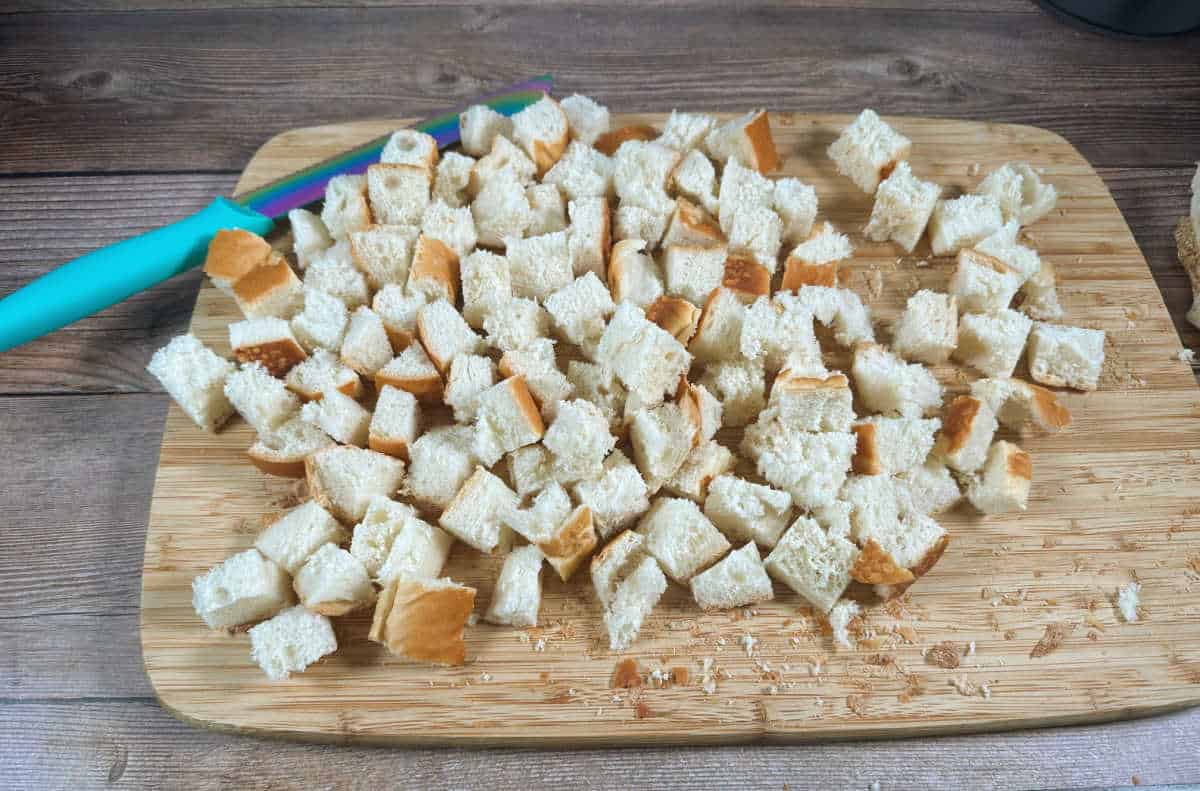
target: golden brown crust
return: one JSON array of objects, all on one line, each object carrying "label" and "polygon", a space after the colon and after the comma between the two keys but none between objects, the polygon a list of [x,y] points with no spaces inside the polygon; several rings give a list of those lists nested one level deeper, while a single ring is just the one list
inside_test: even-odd
[{"label": "golden brown crust", "polygon": [[447,301],[453,305],[457,304],[460,279],[460,264],[458,255],[441,240],[421,234],[418,238],[414,248],[413,258],[409,273],[409,283],[425,280],[435,282],[443,292]]},{"label": "golden brown crust", "polygon": [[278,289],[288,289],[300,286],[300,280],[282,256],[275,256],[266,263],[251,270],[233,284],[233,290],[236,297],[246,304],[253,305],[266,297]]},{"label": "golden brown crust", "polygon": [[386,374],[381,370],[375,374],[374,380],[377,390],[386,385],[391,385],[412,394],[419,400],[426,403],[442,403],[444,385],[441,377],[436,374],[418,377],[403,377]]},{"label": "golden brown crust", "polygon": [[916,578],[913,572],[898,565],[889,553],[873,539],[867,538],[850,572],[852,579],[863,583],[875,585],[896,585],[910,583]]},{"label": "golden brown crust", "polygon": [[1033,384],[1028,384],[1032,396],[1031,401],[1033,413],[1038,424],[1046,429],[1056,431],[1064,429],[1070,425],[1072,419],[1069,410],[1059,402],[1054,392],[1046,388]]},{"label": "golden brown crust", "polygon": [[412,659],[448,665],[462,665],[466,659],[463,632],[474,606],[476,592],[473,588],[440,584],[433,581],[400,578],[394,581],[381,592],[375,610],[369,638],[384,645],[390,653]]},{"label": "golden brown crust", "polygon": [[958,451],[965,445],[969,438],[976,418],[983,405],[981,401],[971,396],[961,395],[953,400],[948,407],[935,446],[935,452],[941,455]]},{"label": "golden brown crust", "polygon": [[215,280],[219,280],[231,284],[269,260],[273,252],[269,243],[261,237],[248,231],[237,229],[222,229],[215,234],[208,247],[203,271]]},{"label": "golden brown crust", "polygon": [[1006,462],[1008,474],[1014,477],[1021,478],[1025,480],[1032,480],[1032,463],[1031,458],[1028,453],[1019,448],[1013,446],[1012,451],[1007,454]]},{"label": "golden brown crust", "polygon": [[871,423],[860,423],[850,426],[856,437],[856,450],[852,459],[852,466],[853,472],[863,475],[877,475],[883,472],[879,459],[879,452],[876,425]]},{"label": "golden brown crust", "polygon": [[960,266],[965,262],[972,263],[979,266],[991,269],[1001,274],[1006,274],[1011,270],[1001,261],[994,257],[970,248],[964,248],[958,252],[958,262]]},{"label": "golden brown crust", "polygon": [[247,455],[254,466],[267,474],[281,477],[296,478],[302,478],[306,477],[305,458],[280,459],[263,455],[255,451],[255,444],[247,448]]},{"label": "golden brown crust", "polygon": [[509,376],[506,381],[510,390],[512,398],[528,425],[541,437],[545,432],[545,428],[538,405],[528,389],[523,375]]},{"label": "golden brown crust", "polygon": [[660,133],[654,126],[644,125],[631,125],[612,130],[601,135],[595,140],[593,147],[607,156],[612,156],[623,143],[629,140],[651,141],[659,137]]},{"label": "golden brown crust", "polygon": [[559,527],[549,539],[537,544],[563,582],[567,582],[592,552],[598,543],[598,538],[594,529],[592,511],[586,506],[579,506],[572,513]]},{"label": "golden brown crust", "polygon": [[804,285],[836,287],[838,282],[838,261],[832,261],[818,264],[810,263],[794,255],[789,255],[785,262],[785,266],[781,289],[785,291],[797,291]]},{"label": "golden brown crust", "polygon": [[306,359],[308,355],[300,345],[290,338],[284,338],[262,344],[234,348],[233,352],[236,360],[241,363],[258,361],[263,364],[274,377],[283,377],[293,366]]},{"label": "golden brown crust", "polygon": [[722,286],[733,292],[743,303],[752,304],[759,296],[767,296],[770,291],[770,272],[756,261],[738,256],[729,256],[725,263]]},{"label": "golden brown crust", "polygon": [[371,433],[368,438],[368,448],[375,451],[397,458],[401,459],[407,462],[409,458],[407,442],[401,438],[385,438]]},{"label": "golden brown crust", "polygon": [[700,310],[690,302],[680,297],[663,295],[646,308],[646,318],[672,335],[685,347],[693,336],[698,325]]}]

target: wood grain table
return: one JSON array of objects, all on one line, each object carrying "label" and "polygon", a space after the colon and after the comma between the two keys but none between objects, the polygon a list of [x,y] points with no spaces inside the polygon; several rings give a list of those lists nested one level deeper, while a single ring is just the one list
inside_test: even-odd
[{"label": "wood grain table", "polygon": [[[231,186],[255,147],[281,129],[360,118],[426,114],[523,77],[552,70],[559,91],[587,93],[620,110],[777,108],[813,112],[853,112],[868,104],[885,113],[1000,120],[1040,125],[1064,135],[1094,163],[1112,191],[1153,269],[1185,345],[1200,348],[1200,333],[1183,322],[1191,292],[1174,255],[1170,228],[1187,209],[1188,183],[1200,152],[1200,36],[1144,41],[1104,37],[1061,24],[1023,0],[804,0],[790,5],[668,2],[657,4],[518,2],[420,4],[394,0],[321,8],[272,0],[10,0],[0,5],[0,296],[63,260],[194,211]],[[1200,781],[1200,710],[1104,726],[902,741],[811,745],[575,752],[358,749],[277,743],[198,731],[160,710],[143,673],[137,635],[139,570],[166,398],[143,368],[151,352],[186,327],[200,278],[193,272],[56,334],[0,356],[0,787],[564,787],[961,788],[1093,787]]]}]

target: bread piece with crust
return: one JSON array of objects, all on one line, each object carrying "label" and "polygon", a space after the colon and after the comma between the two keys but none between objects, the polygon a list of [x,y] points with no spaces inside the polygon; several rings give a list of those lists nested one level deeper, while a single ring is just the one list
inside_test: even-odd
[{"label": "bread piece with crust", "polygon": [[945,362],[958,344],[958,303],[954,296],[923,289],[908,298],[905,310],[893,327],[893,349],[906,360],[934,364]]},{"label": "bread piece with crust", "polygon": [[1059,432],[1071,424],[1071,416],[1069,410],[1059,402],[1055,393],[1048,389],[1013,378],[1002,379],[984,378],[971,384],[971,395],[983,401],[995,414],[1001,425],[1024,432],[1030,425],[1048,432]]},{"label": "bread piece with crust", "polygon": [[304,401],[319,400],[327,390],[335,389],[354,398],[358,398],[362,390],[361,382],[357,374],[328,350],[318,348],[302,362],[291,368],[285,379],[286,386]]},{"label": "bread piece with crust", "polygon": [[258,436],[255,442],[247,449],[247,455],[253,464],[265,473],[284,477],[304,478],[304,462],[307,456],[321,449],[334,445],[335,441],[319,428],[304,421],[298,417],[293,417],[271,432]]},{"label": "bread piece with crust", "polygon": [[369,638],[384,645],[390,653],[411,659],[445,665],[462,665],[465,660],[464,628],[474,607],[476,589],[460,585],[446,578],[438,580],[399,578],[381,591],[377,601]]},{"label": "bread piece with crust", "polygon": [[463,315],[469,325],[476,330],[483,329],[485,318],[499,307],[512,299],[511,274],[507,258],[485,250],[477,250],[462,260],[462,269]]},{"label": "bread piece with crust", "polygon": [[1005,378],[1011,376],[1024,350],[1033,322],[1025,316],[1009,308],[992,314],[963,314],[959,322],[959,344],[953,355],[955,359],[974,368],[989,377]]},{"label": "bread piece with crust", "polygon": [[925,366],[916,363],[906,364],[884,347],[876,344],[863,343],[855,347],[851,373],[860,402],[869,410],[884,414],[898,414],[905,417],[921,417],[924,413],[942,404],[942,387]]},{"label": "bread piece with crust", "polygon": [[306,458],[306,476],[310,493],[315,501],[344,523],[352,524],[361,521],[372,496],[389,496],[396,491],[404,478],[405,462],[374,451],[345,446],[322,449]]},{"label": "bread piece with crust", "polygon": [[645,538],[644,549],[656,559],[668,576],[683,585],[694,576],[720,559],[730,548],[729,542],[702,513],[694,501],[684,499],[663,497],[655,500],[649,511],[640,521],[637,529]]},{"label": "bread piece with crust", "polygon": [[401,129],[393,133],[385,144],[380,157],[380,162],[388,164],[407,164],[416,165],[432,171],[438,163],[439,155],[437,140],[429,134],[412,129]]},{"label": "bread piece with crust", "polygon": [[380,391],[368,428],[368,446],[373,450],[406,460],[409,458],[408,449],[420,434],[421,410],[417,399],[410,393],[395,387],[385,385]]},{"label": "bread piece with crust", "polygon": [[727,360],[731,361],[738,360],[741,356],[740,341],[747,308],[733,291],[722,286],[713,290],[703,304],[696,331],[687,348],[699,362],[710,363]]},{"label": "bread piece with crust", "polygon": [[957,397],[948,405],[944,422],[933,450],[935,455],[948,466],[960,472],[969,473],[978,470],[983,464],[997,427],[997,421],[994,412],[984,403],[975,397],[962,395]]},{"label": "bread piece with crust", "polygon": [[423,507],[436,510],[445,508],[476,468],[478,461],[474,454],[474,429],[469,426],[456,425],[435,427],[422,434],[409,448],[410,463],[405,487],[408,494]]},{"label": "bread piece with crust", "polygon": [[414,343],[375,374],[374,380],[378,389],[388,385],[407,391],[426,403],[437,403],[442,401],[443,393],[443,381],[438,371],[420,343]]},{"label": "bread piece with crust", "polygon": [[257,663],[271,681],[287,680],[292,672],[302,672],[324,656],[333,653],[337,648],[336,637],[328,617],[312,612],[301,606],[294,606],[255,626],[248,630],[251,646],[251,658]]},{"label": "bread piece with crust", "polygon": [[369,605],[375,599],[375,592],[365,566],[348,551],[332,543],[326,543],[317,549],[296,572],[293,584],[301,603],[308,610],[326,616],[340,616]]},{"label": "bread piece with crust", "polygon": [[718,126],[706,135],[703,146],[713,159],[724,163],[735,157],[764,175],[775,170],[779,167],[779,159],[771,133],[767,110],[752,110],[746,114]]},{"label": "bread piece with crust", "polygon": [[998,205],[991,196],[964,195],[952,200],[938,199],[928,225],[928,231],[932,253],[936,256],[952,255],[962,248],[971,247],[999,230],[1004,222]]},{"label": "bread piece with crust", "polygon": [[542,553],[536,545],[526,545],[515,549],[507,555],[500,571],[489,607],[483,617],[487,622],[518,627],[536,626],[542,596],[541,583]]},{"label": "bread piece with crust", "polygon": [[231,295],[234,283],[253,270],[266,264],[274,255],[271,245],[265,239],[249,231],[238,229],[221,229],[213,237],[208,246],[203,269],[218,289]]},{"label": "bread piece with crust", "polygon": [[[419,165],[378,163],[368,166],[366,177],[366,189],[370,202],[370,213],[378,223],[415,226],[420,224],[429,202],[432,183],[431,169]],[[347,232],[364,228],[366,224],[347,227]],[[336,239],[338,235],[331,226],[330,230]]]},{"label": "bread piece with crust", "polygon": [[336,545],[346,541],[350,536],[330,513],[313,500],[309,500],[275,520],[259,534],[255,541],[255,548],[270,560],[290,574],[295,574],[318,548],[328,543]]},{"label": "bread piece with crust", "polygon": [[774,598],[771,580],[764,567],[756,545],[750,541],[740,549],[732,551],[716,564],[692,578],[689,584],[694,599],[703,610],[728,609],[745,606]]},{"label": "bread piece with crust", "polygon": [[573,272],[577,278],[591,271],[602,280],[606,280],[609,257],[612,245],[611,213],[606,199],[602,197],[581,197],[572,199],[568,204],[568,215],[570,219],[568,230],[568,249]]},{"label": "bread piece with crust", "polygon": [[459,116],[460,138],[463,150],[474,157],[481,157],[491,151],[496,137],[511,137],[513,126],[511,118],[503,115],[486,105],[471,105]]},{"label": "bread piece with crust", "polygon": [[156,351],[147,366],[147,371],[156,378],[189,418],[204,430],[215,433],[236,411],[224,390],[227,379],[235,370],[234,364],[220,357],[190,333],[174,337],[165,347]]},{"label": "bread piece with crust", "polygon": [[1055,206],[1057,194],[1053,186],[1042,182],[1037,172],[1026,163],[1018,161],[1004,163],[982,180],[976,189],[977,194],[990,196],[995,200],[1005,221],[1015,218],[1022,226],[1031,224],[1048,214]]},{"label": "bread piece with crust", "polygon": [[967,497],[978,510],[986,514],[997,514],[1026,510],[1032,480],[1032,463],[1028,454],[1014,444],[1001,440],[994,443],[988,452],[986,462],[978,475],[968,486]]},{"label": "bread piece with crust", "polygon": [[827,614],[851,582],[850,572],[860,552],[849,540],[828,534],[811,518],[800,516],[788,528],[764,562],[765,568],[771,576],[787,585],[811,604],[820,613]]},{"label": "bread piece with crust", "polygon": [[212,629],[231,629],[237,626],[270,617],[293,602],[293,593],[287,572],[254,549],[249,549],[232,556],[192,581],[192,603],[197,614]]},{"label": "bread piece with crust", "polygon": [[349,236],[350,253],[355,267],[365,275],[369,287],[376,291],[387,284],[397,284],[403,286],[407,281],[419,230],[415,226],[401,225],[373,225],[365,229],[353,232]]},{"label": "bread piece with crust", "polygon": [[774,547],[788,525],[792,509],[791,497],[785,492],[748,481],[728,473],[714,478],[709,485],[703,507],[705,515],[730,539],[737,542],[752,541],[768,548]]},{"label": "bread piece with crust", "polygon": [[506,453],[540,440],[545,431],[544,423],[523,376],[512,376],[480,393],[477,399],[474,454],[485,464],[490,467]]},{"label": "bread piece with crust", "polygon": [[282,381],[273,377],[260,362],[241,364],[239,369],[228,374],[224,381],[224,395],[241,416],[259,433],[266,433],[276,428],[293,415],[301,407],[298,398],[285,387]]},{"label": "bread piece with crust", "polygon": [[352,398],[336,390],[330,390],[322,399],[305,403],[300,410],[301,419],[318,427],[340,444],[362,447],[366,445],[368,440],[368,430],[372,417],[371,413]]},{"label": "bread piece with crust", "polygon": [[440,299],[421,308],[418,314],[417,323],[418,336],[430,359],[443,376],[449,373],[450,367],[456,357],[461,354],[476,354],[483,348],[483,340],[475,334],[450,302]]},{"label": "bread piece with crust", "polygon": [[572,391],[571,384],[557,366],[553,340],[539,337],[521,349],[506,352],[499,361],[499,373],[505,377],[521,376],[545,420],[552,420],[558,403],[571,397]]},{"label": "bread piece with crust", "polygon": [[831,223],[825,222],[794,248],[786,259],[784,275],[781,288],[787,291],[799,291],[802,286],[819,286],[836,287],[838,283],[838,266],[853,255],[853,248],[846,236],[838,232]]},{"label": "bread piece with crust", "polygon": [[907,161],[900,161],[877,189],[870,219],[864,229],[865,238],[880,242],[892,240],[907,252],[911,253],[925,231],[941,193],[941,187],[935,183],[921,180],[914,176]]},{"label": "bread piece with crust", "polygon": [[474,472],[450,502],[439,518],[439,525],[457,538],[486,554],[490,554],[498,550],[506,552],[512,543],[512,531],[505,524],[510,513],[519,507],[520,500],[502,480],[481,467],[476,467]]},{"label": "bread piece with crust", "polygon": [[608,271],[608,284],[614,303],[618,304],[628,301],[643,308],[654,302],[663,292],[663,283],[658,266],[650,256],[644,253],[646,242],[636,239],[625,239],[619,241],[613,246]]},{"label": "bread piece with crust", "polygon": [[573,491],[580,504],[590,509],[595,529],[601,538],[607,538],[633,524],[650,507],[647,485],[638,470],[620,450],[614,450],[605,460],[602,474],[597,478],[575,484]]},{"label": "bread piece with crust", "polygon": [[[351,232],[364,229],[372,223],[374,214],[372,205],[369,201],[370,177],[359,174],[343,174],[333,176],[326,185],[324,201],[320,217],[333,239],[338,240],[346,240]],[[381,215],[378,222],[390,222]]]},{"label": "bread piece with crust", "polygon": [[538,177],[545,174],[561,157],[569,141],[569,119],[561,106],[546,94],[542,99],[513,115],[513,140],[524,149],[536,165]]},{"label": "bread piece with crust", "polygon": [[[923,463],[934,444],[934,435],[942,424],[939,419],[868,417],[857,422],[851,427],[857,438],[856,452],[852,460],[852,468],[855,473],[865,475],[895,474],[909,470]],[[950,409],[955,409],[952,402]]]},{"label": "bread piece with crust", "polygon": [[1105,356],[1104,347],[1105,331],[1038,322],[1029,337],[1028,360],[1030,375],[1034,380],[1047,385],[1090,391],[1097,388]]},{"label": "bread piece with crust", "polygon": [[872,109],[868,108],[862,111],[828,148],[827,154],[834,162],[839,173],[849,178],[864,192],[870,195],[875,193],[881,181],[887,178],[900,162],[907,159],[912,147],[911,140],[897,132],[885,122]]},{"label": "bread piece with crust", "polygon": [[232,291],[235,300],[244,315],[249,318],[278,317],[289,319],[299,310],[303,300],[304,285],[282,256],[273,256],[267,263],[255,268],[234,283]]}]

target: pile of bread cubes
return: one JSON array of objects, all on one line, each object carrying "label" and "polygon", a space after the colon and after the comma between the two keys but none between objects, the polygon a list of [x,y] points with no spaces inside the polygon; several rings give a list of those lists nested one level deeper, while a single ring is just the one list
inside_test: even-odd
[{"label": "pile of bread cubes", "polygon": [[[271,679],[285,678],[337,649],[330,618],[373,606],[369,638],[407,659],[454,665],[465,662],[464,628],[475,625],[475,590],[440,575],[454,543],[505,558],[483,620],[520,628],[538,623],[543,565],[566,582],[587,566],[611,650],[627,650],[671,581],[688,587],[700,609],[737,608],[773,598],[773,579],[792,589],[839,630],[860,611],[847,588],[895,598],[939,561],[950,538],[934,516],[965,498],[984,515],[1024,510],[1030,493],[1032,462],[1020,446],[994,438],[1000,424],[1018,431],[1061,431],[1071,418],[1050,389],[1011,377],[1024,353],[1031,378],[1046,386],[1095,389],[1104,355],[1103,332],[1048,323],[1061,317],[1053,270],[1017,234],[1055,206],[1055,190],[1025,163],[1005,163],[964,196],[942,200],[940,185],[921,180],[907,162],[912,142],[865,109],[827,150],[838,171],[875,199],[863,235],[910,252],[927,232],[934,256],[958,256],[945,292],[919,290],[890,330],[891,346],[878,343],[867,305],[838,279],[839,265],[854,256],[850,239],[819,217],[816,191],[797,178],[768,178],[780,164],[765,111],[721,123],[709,115],[673,112],[662,130],[642,125],[610,129],[609,110],[578,94],[559,102],[547,96],[509,119],[481,104],[461,114],[461,150],[439,151],[431,136],[409,130],[396,132],[366,174],[332,178],[320,214],[291,211],[293,256],[244,231],[221,231],[209,246],[205,271],[246,315],[228,328],[236,365],[184,334],[156,353],[148,368],[200,428],[215,432],[236,412],[258,432],[248,458],[268,474],[306,478],[310,499],[269,525],[249,548],[193,580],[194,609],[212,629],[248,628],[253,657]],[[948,403],[929,367],[952,359],[983,376]],[[826,369],[833,354],[847,361],[848,372]]]}]

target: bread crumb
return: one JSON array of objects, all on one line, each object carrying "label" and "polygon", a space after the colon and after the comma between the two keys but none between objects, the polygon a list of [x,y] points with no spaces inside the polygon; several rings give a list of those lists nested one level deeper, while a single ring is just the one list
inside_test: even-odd
[{"label": "bread crumb", "polygon": [[1176,355],[1176,359],[1185,363],[1193,363],[1195,360],[1195,352],[1191,349],[1183,349]]},{"label": "bread crumb", "polygon": [[1118,589],[1117,598],[1117,607],[1123,620],[1128,623],[1132,623],[1138,620],[1138,608],[1141,585],[1135,581]]}]

